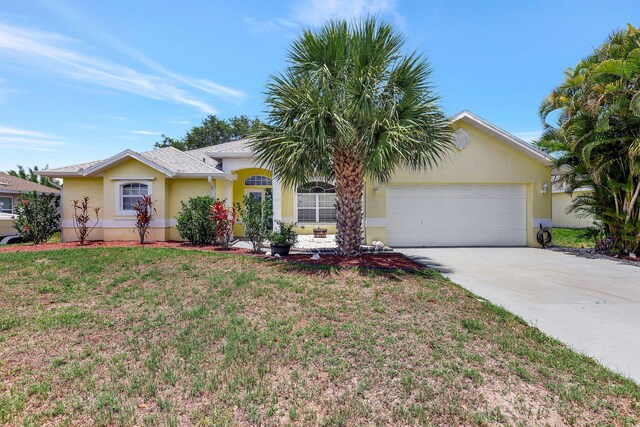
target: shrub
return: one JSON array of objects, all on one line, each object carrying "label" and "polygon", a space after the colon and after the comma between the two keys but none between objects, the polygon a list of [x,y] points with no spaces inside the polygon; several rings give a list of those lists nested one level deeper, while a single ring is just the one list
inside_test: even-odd
[{"label": "shrub", "polygon": [[22,235],[25,240],[34,242],[36,244],[44,243],[55,233],[59,230],[60,223],[59,204],[59,200],[57,196],[51,193],[38,194],[36,191],[24,194],[19,197],[16,209],[18,216],[14,224],[15,229]]},{"label": "shrub", "polygon": [[74,211],[73,220],[73,227],[80,244],[84,244],[91,231],[95,228],[98,222],[99,218],[100,207],[94,207],[93,210],[95,214],[95,223],[93,227],[89,227],[90,217],[89,212],[91,209],[89,206],[89,196],[84,196],[82,200],[73,200],[72,203]]},{"label": "shrub", "polygon": [[278,226],[278,230],[273,232],[269,234],[268,239],[272,245],[277,246],[293,246],[297,241],[297,234],[294,230],[295,224],[286,224],[280,221],[276,221]]},{"label": "shrub", "polygon": [[136,213],[136,222],[135,226],[139,236],[140,244],[144,244],[144,240],[148,233],[148,229],[150,225],[153,215],[156,211],[153,205],[151,195],[146,195],[141,197],[133,207]]},{"label": "shrub", "polygon": [[176,228],[181,236],[191,244],[199,246],[213,244],[215,241],[215,222],[211,215],[211,211],[214,201],[212,197],[208,196],[191,197],[187,202],[181,201],[182,208],[176,219]]},{"label": "shrub", "polygon": [[217,200],[211,208],[211,215],[215,225],[215,236],[217,241],[222,247],[226,249],[228,248],[233,231],[233,226],[236,220],[236,209],[232,206],[229,208],[225,206],[225,201]]},{"label": "shrub", "polygon": [[239,215],[244,226],[245,236],[251,241],[254,252],[260,252],[262,244],[267,237],[272,228],[273,215],[272,210],[272,200],[268,192],[263,203],[258,203],[254,198],[246,194],[243,200],[244,207],[238,206]]}]

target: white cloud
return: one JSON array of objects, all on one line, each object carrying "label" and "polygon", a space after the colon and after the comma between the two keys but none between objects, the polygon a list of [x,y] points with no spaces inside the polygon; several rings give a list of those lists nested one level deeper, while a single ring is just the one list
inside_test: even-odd
[{"label": "white cloud", "polygon": [[389,19],[399,26],[404,27],[404,20],[397,11],[397,0],[302,0],[294,1],[289,4],[289,12],[287,17],[268,20],[252,17],[245,17],[244,21],[255,33],[261,33],[270,30],[276,30],[286,27],[297,27],[318,26],[332,19],[352,21],[371,15]]},{"label": "white cloud", "polygon": [[[190,106],[206,113],[215,113],[216,109],[204,99],[189,92],[184,85],[207,94],[238,101],[245,97],[243,92],[201,79],[189,79],[172,72],[157,64],[138,52],[133,51],[129,54],[153,69],[156,73],[146,73],[100,58],[88,55],[80,51],[78,43],[62,35],[0,23],[0,57],[4,62],[9,60],[30,70],[36,69],[50,74],[54,73],[72,80],[87,84],[96,85],[153,99],[174,102]],[[118,50],[126,50],[121,45]]]},{"label": "white cloud", "polygon": [[65,145],[64,141],[61,141],[57,136],[43,132],[17,128],[0,125],[0,149],[18,149],[34,151],[54,151],[59,147]]},{"label": "white cloud", "polygon": [[513,135],[525,141],[530,143],[533,142],[538,139],[542,136],[543,132],[542,130],[537,130],[535,131],[526,131],[514,133]]},{"label": "white cloud", "polygon": [[143,130],[132,130],[131,133],[141,135],[145,135],[160,136],[163,134],[160,132],[151,131]]}]

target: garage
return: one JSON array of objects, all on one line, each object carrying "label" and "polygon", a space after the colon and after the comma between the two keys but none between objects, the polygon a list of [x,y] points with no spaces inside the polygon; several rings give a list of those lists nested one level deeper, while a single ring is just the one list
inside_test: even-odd
[{"label": "garage", "polygon": [[387,243],[392,246],[527,246],[527,197],[525,184],[445,184],[433,185],[421,184],[419,185],[391,185],[387,191]]}]

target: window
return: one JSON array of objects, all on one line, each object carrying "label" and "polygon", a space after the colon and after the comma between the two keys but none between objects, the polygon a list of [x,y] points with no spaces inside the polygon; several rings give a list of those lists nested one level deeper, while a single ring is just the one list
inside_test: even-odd
[{"label": "window", "polygon": [[254,175],[256,176],[251,176],[245,179],[245,185],[252,186],[271,186],[273,181],[269,178],[265,176],[261,175]]},{"label": "window", "polygon": [[13,198],[11,197],[0,197],[0,212],[5,213],[12,213],[13,211]]},{"label": "window", "polygon": [[121,194],[121,211],[132,211],[138,200],[140,200],[142,196],[149,194],[149,187],[147,184],[139,183],[129,183],[121,186]]},{"label": "window", "polygon": [[263,191],[259,190],[247,190],[246,193],[248,195],[257,203],[262,203],[263,199]]},{"label": "window", "polygon": [[319,223],[332,222],[336,222],[335,199],[335,186],[324,182],[314,181],[306,184],[298,188],[297,193],[297,210],[299,222],[315,222]]}]

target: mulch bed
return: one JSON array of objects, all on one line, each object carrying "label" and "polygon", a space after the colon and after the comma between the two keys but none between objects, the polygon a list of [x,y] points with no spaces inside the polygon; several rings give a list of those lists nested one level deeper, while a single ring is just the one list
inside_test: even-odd
[{"label": "mulch bed", "polygon": [[582,257],[590,259],[604,259],[617,262],[623,264],[640,267],[640,258],[634,258],[629,256],[618,254],[612,254],[604,252],[596,252],[592,249],[582,248],[574,248],[558,246],[552,246],[545,249],[549,250]]},{"label": "mulch bed", "polygon": [[285,257],[277,258],[255,254],[251,250],[242,248],[230,248],[225,250],[218,246],[192,246],[184,242],[175,241],[151,242],[142,245],[135,241],[90,241],[81,246],[77,242],[51,243],[36,245],[29,244],[25,245],[11,245],[0,248],[0,253],[31,252],[65,249],[79,249],[109,247],[179,248],[179,249],[223,252],[259,256],[267,259],[276,260],[308,265],[323,265],[342,268],[368,268],[388,270],[421,270],[427,267],[414,261],[399,253],[387,252],[374,254],[370,253],[365,253],[357,257],[344,257],[333,254],[321,254],[319,260],[312,260],[310,254],[305,253],[291,254]]},{"label": "mulch bed", "polygon": [[67,249],[76,249],[106,247],[116,247],[175,248],[197,250],[227,252],[241,254],[252,254],[251,250],[240,248],[234,248],[224,249],[219,246],[192,246],[183,242],[175,241],[149,242],[142,245],[135,241],[89,241],[82,245],[76,242],[54,243],[49,243],[38,245],[12,245],[4,247],[0,247],[0,253],[21,252],[34,252],[50,250]]},{"label": "mulch bed", "polygon": [[312,265],[324,265],[345,268],[368,268],[388,270],[421,270],[427,267],[410,259],[400,253],[381,253],[379,254],[363,254],[357,257],[345,257],[333,254],[321,254],[319,260],[312,260],[310,254],[292,254],[278,259],[284,261]]}]

